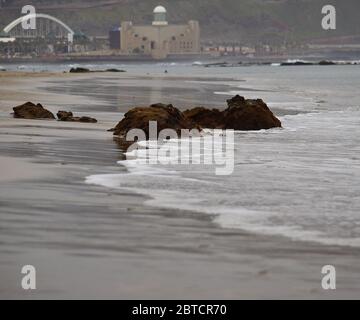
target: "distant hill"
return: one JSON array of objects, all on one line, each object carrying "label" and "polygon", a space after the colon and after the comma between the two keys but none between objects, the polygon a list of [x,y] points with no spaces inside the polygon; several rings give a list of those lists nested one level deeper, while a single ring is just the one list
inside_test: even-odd
[{"label": "distant hill", "polygon": [[[282,43],[286,41],[308,41],[314,39],[326,39],[346,36],[351,42],[351,37],[360,36],[360,0],[354,0],[75,0],[71,1],[63,0],[0,0],[0,27],[4,27],[9,22],[19,16],[22,5],[31,4],[35,6],[39,12],[51,14],[59,18],[75,29],[90,35],[106,35],[109,29],[120,24],[123,20],[131,20],[137,23],[150,23],[152,19],[152,10],[156,5],[161,4],[167,8],[169,23],[179,23],[192,19],[200,20],[203,40],[250,43],[266,42],[271,43]],[[324,31],[321,27],[321,7],[326,4],[334,4],[337,9],[337,23],[338,29],[334,31]]]}]

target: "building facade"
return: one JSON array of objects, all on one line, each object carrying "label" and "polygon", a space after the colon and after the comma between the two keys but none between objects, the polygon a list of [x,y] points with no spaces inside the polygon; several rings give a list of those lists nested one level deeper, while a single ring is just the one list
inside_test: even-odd
[{"label": "building facade", "polygon": [[121,28],[115,28],[109,31],[109,45],[111,50],[119,50],[121,47]]},{"label": "building facade", "polygon": [[200,52],[200,29],[198,21],[193,20],[183,25],[174,25],[168,24],[166,16],[167,11],[163,6],[159,6],[154,9],[154,20],[152,25],[135,25],[131,22],[123,22],[121,25],[121,51],[125,54],[137,54],[150,55],[155,59],[162,59],[171,54],[196,54]]}]

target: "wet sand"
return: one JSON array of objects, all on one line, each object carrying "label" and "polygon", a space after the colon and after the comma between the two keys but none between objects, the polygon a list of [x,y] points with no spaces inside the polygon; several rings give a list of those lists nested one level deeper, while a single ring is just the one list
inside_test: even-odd
[{"label": "wet sand", "polygon": [[[101,99],[96,100],[65,90],[45,90],[49,83],[62,83],[62,88],[66,87],[67,79],[82,81],[85,89],[87,81],[93,81],[94,75],[44,74],[12,74],[0,73],[0,244],[0,298],[7,299],[109,298],[122,299],[207,299],[289,298],[308,299],[360,298],[360,277],[359,250],[355,248],[326,246],[313,243],[296,242],[280,237],[261,236],[237,230],[221,228],[214,223],[211,216],[185,211],[158,209],[144,205],[145,197],[129,192],[114,191],[84,183],[86,175],[105,173],[118,173],[126,169],[115,163],[124,156],[107,130],[119,121],[125,106],[117,110],[111,108],[102,113],[99,108]],[[53,112],[63,108],[99,118],[98,124],[83,124],[13,119],[10,114],[11,107],[28,100],[42,103]],[[327,264],[335,265],[338,273],[337,291],[321,290],[321,267]],[[37,270],[37,291],[26,292],[21,289],[21,266],[33,264]],[[104,74],[96,77],[120,78],[129,76]]]}]

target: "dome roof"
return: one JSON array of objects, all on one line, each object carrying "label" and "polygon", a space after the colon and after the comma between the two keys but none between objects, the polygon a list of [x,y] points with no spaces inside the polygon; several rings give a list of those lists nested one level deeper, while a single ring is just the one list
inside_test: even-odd
[{"label": "dome roof", "polygon": [[153,13],[165,13],[167,12],[165,8],[166,7],[161,6],[157,6],[154,10]]}]

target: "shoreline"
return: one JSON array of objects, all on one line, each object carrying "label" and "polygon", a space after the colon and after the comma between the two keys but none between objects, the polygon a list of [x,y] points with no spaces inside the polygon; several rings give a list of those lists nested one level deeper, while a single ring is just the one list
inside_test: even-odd
[{"label": "shoreline", "polygon": [[[6,83],[11,87],[20,86],[21,90],[26,90],[34,84],[25,83],[21,85],[24,79],[40,78],[42,80],[37,83],[35,92],[24,91],[24,94],[29,95],[33,94],[37,96],[41,95],[45,95],[53,102],[57,101],[58,93],[50,93],[46,85],[55,81],[63,81],[64,77],[69,77],[73,80],[81,80],[91,77],[90,73],[80,74],[73,74],[61,72],[5,72],[0,73],[0,84],[3,77],[6,79]],[[33,127],[35,128],[42,127],[42,124],[48,124],[44,128],[53,128],[56,133],[58,129],[68,131],[70,135],[53,136],[54,139],[62,138],[71,139],[72,131],[92,129],[93,133],[97,131],[97,139],[100,139],[113,140],[113,136],[107,131],[111,126],[109,121],[107,125],[102,121],[98,124],[84,124],[60,122],[56,120],[36,120],[14,119],[10,116],[14,122],[16,127],[20,127],[22,123],[27,127]],[[12,100],[16,91],[10,91],[10,95],[8,88],[0,87],[0,94],[7,99]],[[340,247],[350,248],[352,246],[340,245],[328,245],[310,241],[305,241],[298,240],[299,242],[310,243],[321,246]],[[61,100],[65,100],[76,99],[77,96],[70,94],[67,95],[61,94]],[[5,113],[8,107],[0,100],[0,112]],[[79,100],[86,104],[92,104],[91,99],[84,101],[85,96],[80,96]],[[8,162],[10,158],[7,156],[0,156],[4,162]],[[151,77],[143,77],[133,76],[135,78],[148,79]],[[144,199],[149,197],[142,194],[134,193],[136,195],[141,195]],[[24,164],[29,161],[31,162],[31,158],[25,159]],[[54,110],[55,103],[48,108]],[[284,236],[279,236],[279,238],[288,239]],[[270,237],[278,237],[275,235],[270,235]],[[5,119],[0,118],[0,123]],[[200,213],[207,216],[207,213]],[[176,77],[173,79],[182,79]],[[119,119],[121,118],[121,114],[119,114]],[[20,133],[26,135],[23,131]],[[185,212],[190,210],[181,210]],[[117,166],[115,162],[113,166]],[[33,176],[29,175],[30,179]],[[161,207],[156,208],[161,210]],[[245,233],[245,230],[240,231]],[[124,76],[127,77],[126,73]]]},{"label": "shoreline", "polygon": [[[0,146],[1,152],[0,163],[3,171],[14,158],[14,165],[20,169],[8,174],[8,179],[2,174],[0,188],[1,218],[5,232],[0,235],[3,245],[0,251],[0,270],[3,275],[0,285],[0,298],[91,298],[148,299],[181,298],[195,299],[274,298],[353,298],[358,286],[355,276],[360,272],[358,249],[338,246],[327,246],[309,242],[291,241],[285,237],[254,234],[238,229],[219,228],[210,215],[188,211],[151,207],[145,204],[147,197],[129,192],[112,190],[85,184],[85,177],[91,174],[123,172],[123,168],[115,163],[123,157],[111,134],[105,131],[120,118],[119,113],[111,112],[102,115],[98,124],[78,124],[53,121],[12,119],[8,109],[26,96],[37,97],[36,101],[55,108],[64,105],[71,106],[75,99],[89,115],[99,111],[86,111],[86,105],[99,103],[71,94],[48,93],[44,88],[49,81],[62,81],[67,78],[64,74],[28,75],[25,79],[0,77]],[[17,278],[20,264],[32,262],[38,266],[41,283],[38,290],[30,296],[19,289]],[[328,263],[337,265],[342,272],[342,288],[333,293],[320,290],[321,267]],[[72,79],[91,79],[91,75],[71,75]],[[20,173],[24,169],[29,176]]]},{"label": "shoreline", "polygon": [[[69,77],[75,80],[85,79],[91,77],[91,73],[79,74],[73,74],[61,72],[20,72],[22,71],[12,72],[7,71],[0,73],[0,84],[1,82],[1,78],[5,78],[10,87],[20,87],[22,91],[29,89],[29,83],[21,87],[22,78],[29,79],[38,78],[42,79],[36,84],[34,95],[38,96],[43,94],[49,96],[51,101],[59,100],[54,97],[58,97],[59,93],[51,93],[45,86],[54,80],[59,81],[63,81],[64,77]],[[107,141],[114,140],[113,136],[107,131],[109,125],[102,121],[99,129],[99,124],[70,123],[62,122],[55,120],[36,120],[14,119],[10,115],[10,118],[14,120],[16,127],[20,126],[24,123],[26,127],[33,127],[35,128],[42,127],[42,124],[49,124],[43,127],[47,128],[52,127],[57,133],[58,129],[68,131],[69,135],[65,134],[60,137],[55,135],[53,137],[55,140],[64,138],[71,139],[72,131],[92,129],[96,129],[93,132],[98,130],[97,139],[106,138]],[[352,246],[340,245],[328,245],[310,241],[294,240],[294,242],[308,243],[327,247],[350,248]],[[6,95],[9,91],[0,86],[0,94],[6,99],[10,99],[11,102],[15,92],[11,90],[9,95]],[[76,96],[71,94],[67,95],[61,94],[61,101],[66,97],[69,99],[76,99]],[[7,106],[4,106],[3,101],[0,101],[0,112],[5,112]],[[18,161],[26,165],[32,162],[32,158]],[[91,99],[84,101],[84,95],[79,98],[84,104],[88,104],[92,102]],[[5,162],[9,161],[11,157],[5,156],[0,157]],[[139,195],[145,199],[149,197],[144,194],[134,193],[134,195]],[[284,236],[269,235],[269,237],[278,237],[284,239],[289,239]],[[132,76],[135,78],[147,79],[151,77],[144,77]],[[167,209],[150,205],[148,205],[156,209]],[[26,95],[32,95],[31,91],[25,92]],[[15,179],[8,171],[7,173],[11,176],[10,180]],[[204,213],[200,214],[207,216],[210,214]],[[113,166],[117,167],[117,162],[115,162]],[[4,175],[3,178],[4,182],[7,178]],[[53,109],[54,104],[48,108]],[[31,174],[27,177],[34,178]],[[0,118],[0,122],[5,119]],[[21,134],[27,135],[23,131]],[[242,232],[247,232],[244,230],[239,230]],[[182,78],[175,77],[175,79],[180,79]],[[155,200],[153,197],[149,199]],[[119,113],[119,120],[121,117]],[[124,154],[120,156],[123,158]],[[27,178],[23,176],[22,179]],[[190,211],[184,209],[183,211]],[[112,74],[111,72],[106,74]],[[30,85],[32,88],[32,82]],[[9,126],[10,129],[13,126]],[[196,213],[201,213],[197,211]]]},{"label": "shoreline", "polygon": [[[358,249],[338,246],[324,246],[316,243],[295,241],[279,236],[269,236],[250,233],[240,229],[222,228],[213,221],[211,215],[195,212],[154,207],[146,205],[147,197],[136,193],[110,189],[84,184],[82,166],[83,152],[79,146],[85,144],[85,140],[76,141],[77,156],[71,161],[62,159],[62,163],[54,163],[53,155],[32,159],[53,174],[40,177],[1,182],[0,194],[6,197],[9,204],[5,206],[8,216],[19,212],[19,205],[27,207],[28,218],[21,223],[27,226],[19,235],[17,242],[5,246],[0,252],[0,270],[7,278],[1,281],[0,294],[1,298],[31,298],[15,286],[19,261],[33,261],[40,271],[43,285],[30,297],[37,299],[50,298],[91,299],[100,296],[108,298],[132,299],[196,298],[208,299],[255,298],[268,299],[286,297],[315,299],[350,298],[357,285],[353,280],[353,275],[360,271],[357,265]],[[323,292],[317,286],[321,265],[330,261],[342,269],[346,268],[348,274],[343,276],[343,289],[334,294]],[[48,216],[42,232],[30,221],[44,215]],[[101,227],[103,233],[92,239],[86,236],[87,241],[83,243],[81,233],[88,234]],[[119,167],[109,163],[102,169],[118,173]],[[70,218],[75,212],[82,217],[79,225],[73,224],[80,221],[76,216],[67,221],[61,216],[65,214]],[[36,200],[44,203],[45,207],[39,211],[32,203]],[[69,235],[65,238],[59,237],[66,229],[80,236]],[[18,224],[5,217],[5,228]],[[54,143],[62,151],[68,141]],[[200,290],[187,291],[191,283],[196,284]],[[93,171],[99,168],[99,159],[92,162]],[[147,274],[138,288],[138,276]],[[181,283],[174,279],[174,274],[181,275]],[[71,204],[75,199],[72,194],[84,194],[76,199],[76,203]],[[190,238],[185,241],[181,235],[185,232]],[[20,196],[10,194],[15,187]],[[71,170],[78,173],[69,175],[64,172]],[[53,208],[50,216],[47,212],[49,205]],[[1,236],[6,244],[7,232]],[[208,279],[221,279],[221,284]],[[28,169],[34,165],[30,161]],[[31,187],[33,192],[25,192]],[[39,190],[44,194],[39,197]],[[14,200],[16,206],[10,204]],[[63,207],[64,202],[70,204]],[[61,263],[61,271],[57,266]],[[56,280],[61,278],[61,284]]]},{"label": "shoreline", "polygon": [[312,61],[331,60],[335,61],[338,60],[349,61],[356,60],[358,57],[359,49],[349,50],[344,51],[340,50],[326,51],[317,50],[306,53],[293,53],[285,55],[267,55],[250,57],[241,55],[222,55],[224,56],[213,55],[209,53],[187,54],[173,54],[163,59],[154,59],[149,55],[121,55],[117,54],[99,55],[95,54],[43,57],[38,57],[0,58],[0,63],[6,64],[19,63],[65,63],[74,62],[78,63],[85,62],[113,62],[136,63],[153,63],[186,62],[197,61],[202,60],[211,63],[229,61],[227,62],[241,61],[246,63],[259,64],[267,62],[275,63],[288,60],[297,60],[295,59]]}]

